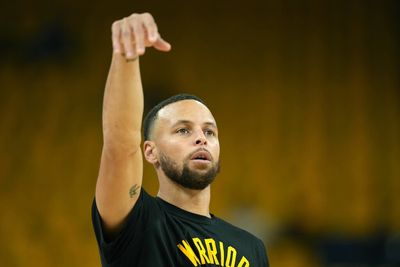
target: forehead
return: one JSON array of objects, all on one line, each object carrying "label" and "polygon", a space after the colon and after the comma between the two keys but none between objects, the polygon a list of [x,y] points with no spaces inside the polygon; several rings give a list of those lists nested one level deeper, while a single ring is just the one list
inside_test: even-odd
[{"label": "forehead", "polygon": [[174,125],[177,121],[189,121],[195,124],[212,123],[216,124],[215,120],[212,114],[208,108],[203,104],[195,100],[189,99],[191,100],[184,100],[173,103],[166,106],[160,110],[157,117],[158,122],[157,124],[165,126],[170,126]]}]

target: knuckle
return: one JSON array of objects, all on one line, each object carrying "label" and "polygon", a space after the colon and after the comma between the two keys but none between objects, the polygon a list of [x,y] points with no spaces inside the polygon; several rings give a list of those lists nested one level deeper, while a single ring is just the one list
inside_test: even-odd
[{"label": "knuckle", "polygon": [[116,31],[119,27],[119,21],[116,21],[112,23],[111,28],[112,31]]},{"label": "knuckle", "polygon": [[140,16],[139,15],[138,13],[134,13],[132,14],[127,18],[132,19],[136,19]]},{"label": "knuckle", "polygon": [[148,12],[144,12],[142,15],[148,19],[153,19],[152,15]]}]

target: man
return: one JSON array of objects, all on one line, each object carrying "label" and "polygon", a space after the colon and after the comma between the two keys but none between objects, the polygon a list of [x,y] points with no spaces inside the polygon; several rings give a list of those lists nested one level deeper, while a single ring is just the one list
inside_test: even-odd
[{"label": "man", "polygon": [[[143,154],[141,150],[141,129],[143,110],[143,94],[139,69],[139,56],[143,56],[146,47],[153,47],[158,50],[166,52],[171,49],[170,44],[162,40],[151,14],[134,14],[112,24],[113,55],[105,90],[103,108],[103,132],[104,140],[99,173],[92,210],[93,223],[103,266],[177,267],[182,266],[211,266],[242,267],[246,266],[261,267],[269,266],[263,242],[245,231],[235,227],[209,213],[210,193],[210,185],[219,171],[219,155],[220,151],[217,125],[211,112],[199,98],[191,95],[183,94],[172,97],[160,103],[149,112],[144,121],[144,135]],[[143,157],[155,167],[160,185],[157,197],[151,197],[141,188],[143,172]]]}]

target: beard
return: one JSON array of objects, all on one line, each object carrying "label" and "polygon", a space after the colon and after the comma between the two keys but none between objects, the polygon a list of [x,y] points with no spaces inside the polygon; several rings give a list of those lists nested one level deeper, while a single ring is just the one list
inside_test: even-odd
[{"label": "beard", "polygon": [[189,164],[190,156],[184,161],[183,168],[180,170],[177,163],[165,154],[160,153],[160,166],[163,171],[167,177],[176,183],[186,188],[191,189],[198,190],[202,190],[212,183],[219,172],[220,168],[219,161],[212,165],[210,169],[205,172],[194,171],[189,168]]}]

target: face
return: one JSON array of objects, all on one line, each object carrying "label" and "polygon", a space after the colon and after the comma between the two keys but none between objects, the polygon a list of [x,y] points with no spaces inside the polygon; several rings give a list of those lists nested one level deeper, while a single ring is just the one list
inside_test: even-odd
[{"label": "face", "polygon": [[200,190],[206,188],[213,181],[219,170],[219,154],[220,150],[218,136],[218,130],[215,120],[207,107],[199,102],[194,100],[183,100],[169,105],[160,110],[153,129],[152,137],[154,148],[154,165],[170,179],[186,188]]}]

